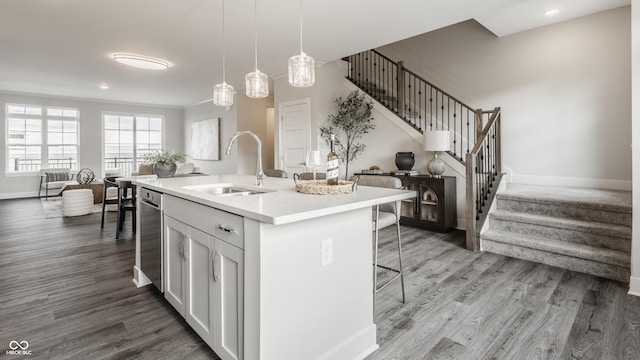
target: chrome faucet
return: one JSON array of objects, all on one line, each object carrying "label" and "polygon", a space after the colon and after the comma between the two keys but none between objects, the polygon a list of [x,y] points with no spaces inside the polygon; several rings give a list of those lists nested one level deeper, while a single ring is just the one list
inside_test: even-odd
[{"label": "chrome faucet", "polygon": [[260,140],[253,132],[249,131],[237,131],[232,137],[229,142],[225,152],[226,156],[231,154],[231,148],[235,140],[241,135],[249,135],[255,139],[257,143],[258,151],[257,169],[256,176],[256,185],[261,187],[263,183],[264,177],[264,173],[262,167],[262,155],[261,153],[262,149],[262,145]]}]

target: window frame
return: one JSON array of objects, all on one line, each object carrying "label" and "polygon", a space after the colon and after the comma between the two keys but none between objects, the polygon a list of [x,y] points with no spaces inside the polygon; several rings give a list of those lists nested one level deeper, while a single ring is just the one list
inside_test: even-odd
[{"label": "window frame", "polygon": [[[133,117],[133,129],[131,130],[133,135],[133,162],[131,172],[137,171],[138,167],[138,142],[137,138],[138,126],[138,118],[156,118],[160,120],[160,129],[161,137],[160,148],[164,149],[166,141],[166,132],[165,119],[164,115],[143,113],[122,112],[108,111],[103,111],[101,115],[102,125],[102,135],[101,158],[101,164],[103,173],[107,169],[105,160],[106,158],[106,116],[129,117]],[[124,168],[122,175],[125,176],[129,175]]]},{"label": "window frame", "polygon": [[[75,107],[52,105],[46,105],[6,102],[5,107],[5,160],[6,164],[4,170],[5,176],[22,176],[26,175],[39,174],[41,169],[47,168],[51,167],[49,156],[49,146],[74,146],[76,154],[75,167],[69,166],[72,169],[77,170],[81,161],[80,156],[80,150],[81,146],[80,141],[80,109]],[[40,135],[39,144],[24,144],[24,146],[40,147],[40,163],[37,170],[15,170],[15,166],[12,166],[10,151],[10,147],[17,144],[10,144],[10,139],[9,128],[11,115],[18,115],[22,117],[26,120],[39,120]],[[59,120],[71,120],[75,123],[76,144],[64,144],[64,138],[62,143],[51,145],[49,143],[49,121],[56,121]],[[41,114],[37,115],[24,113],[22,114],[9,112],[9,107],[38,108]],[[66,116],[49,115],[50,109],[59,109],[63,111],[68,110],[75,112],[75,116]],[[26,121],[25,123],[25,137],[27,132]]]}]

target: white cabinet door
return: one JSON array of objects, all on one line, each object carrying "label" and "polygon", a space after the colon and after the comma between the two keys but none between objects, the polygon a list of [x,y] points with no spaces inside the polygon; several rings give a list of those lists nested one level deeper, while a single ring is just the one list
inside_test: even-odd
[{"label": "white cabinet door", "polygon": [[[210,279],[213,272],[211,259],[213,252],[213,238],[207,234],[199,230],[190,227],[188,230],[189,234],[189,244],[187,254],[187,296],[186,319],[188,323],[202,338],[209,346],[213,346],[211,328],[212,320],[210,314],[213,311],[210,284]],[[212,244],[211,251],[209,247],[210,241]]]},{"label": "white cabinet door", "polygon": [[165,255],[165,277],[166,281],[165,298],[184,318],[186,307],[185,290],[186,282],[185,284],[186,275],[185,252],[187,228],[186,224],[164,215],[165,237],[165,244],[166,248]]},{"label": "white cabinet door", "polygon": [[244,316],[244,251],[219,239],[212,239],[214,243],[214,254],[213,259],[214,270],[213,283],[215,287],[215,297],[212,305],[215,304],[211,322],[214,326],[215,339],[213,349],[223,360],[243,360]]}]

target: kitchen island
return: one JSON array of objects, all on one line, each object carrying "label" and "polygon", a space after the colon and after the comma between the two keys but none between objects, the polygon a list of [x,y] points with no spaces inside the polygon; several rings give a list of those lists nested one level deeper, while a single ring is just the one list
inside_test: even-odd
[{"label": "kitchen island", "polygon": [[[164,194],[164,297],[181,313],[196,332],[224,359],[362,359],[377,349],[373,307],[372,229],[371,206],[414,197],[416,192],[359,186],[354,193],[341,195],[311,195],[296,193],[292,179],[266,178],[261,189],[255,186],[255,176],[221,175],[180,178],[142,179],[134,181],[138,186]],[[259,193],[243,196],[228,194],[216,195],[212,189],[223,184]],[[134,280],[140,287],[148,282],[139,267],[140,254],[136,253]]]}]

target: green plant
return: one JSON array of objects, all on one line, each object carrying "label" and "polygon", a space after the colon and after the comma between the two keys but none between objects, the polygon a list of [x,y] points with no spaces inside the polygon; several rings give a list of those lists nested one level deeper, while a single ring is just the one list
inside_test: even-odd
[{"label": "green plant", "polygon": [[163,163],[167,164],[176,163],[185,163],[188,156],[183,154],[179,154],[174,152],[168,152],[164,150],[155,150],[149,153],[144,156],[145,161],[152,163]]},{"label": "green plant", "polygon": [[372,123],[373,119],[371,115],[373,107],[373,102],[364,94],[354,89],[345,99],[340,97],[335,100],[338,113],[329,115],[327,123],[320,127],[320,135],[329,145],[331,134],[335,134],[335,151],[341,162],[345,163],[345,181],[349,173],[349,162],[353,160],[359,155],[364,152],[366,145],[355,141],[375,128],[375,124]]}]

